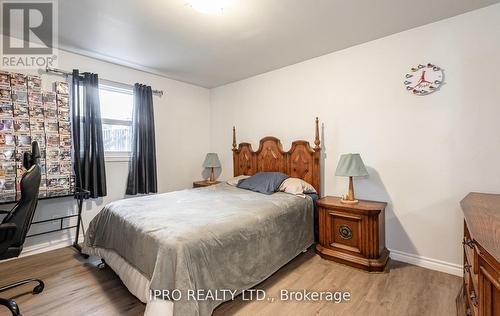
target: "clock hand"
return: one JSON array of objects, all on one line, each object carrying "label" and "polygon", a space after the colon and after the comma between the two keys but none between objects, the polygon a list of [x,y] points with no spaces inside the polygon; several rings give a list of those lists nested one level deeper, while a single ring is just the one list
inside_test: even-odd
[{"label": "clock hand", "polygon": [[425,82],[425,76],[424,78],[425,72],[424,70],[421,75],[419,80],[415,86],[416,87],[420,86],[421,82],[422,84],[424,80]]},{"label": "clock hand", "polygon": [[[429,81],[425,80],[425,79],[424,77],[424,82],[427,83],[432,83]],[[425,74],[425,71],[424,72]]]},{"label": "clock hand", "polygon": [[422,73],[422,74],[418,83],[417,82],[417,86],[419,86],[423,83],[432,83],[428,81],[425,78],[425,71],[426,73],[425,69]]},{"label": "clock hand", "polygon": [[425,81],[425,72],[427,71],[424,70],[421,75],[420,80],[421,81]]}]

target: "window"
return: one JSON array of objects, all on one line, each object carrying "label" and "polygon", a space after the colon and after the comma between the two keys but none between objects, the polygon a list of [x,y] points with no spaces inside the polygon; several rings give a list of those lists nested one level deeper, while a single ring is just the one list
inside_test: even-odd
[{"label": "window", "polygon": [[133,100],[133,90],[107,85],[100,84],[99,89],[102,122],[104,150],[108,156],[128,156],[131,150],[132,128]]}]

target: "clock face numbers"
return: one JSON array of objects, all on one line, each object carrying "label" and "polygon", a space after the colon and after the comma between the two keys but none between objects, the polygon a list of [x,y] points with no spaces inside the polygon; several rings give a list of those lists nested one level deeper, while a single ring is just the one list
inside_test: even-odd
[{"label": "clock face numbers", "polygon": [[411,68],[411,72],[406,74],[404,84],[407,90],[411,92],[416,95],[425,95],[433,92],[437,90],[441,85],[443,81],[443,72],[441,68],[435,65],[429,63],[425,65],[420,64],[416,67]]}]

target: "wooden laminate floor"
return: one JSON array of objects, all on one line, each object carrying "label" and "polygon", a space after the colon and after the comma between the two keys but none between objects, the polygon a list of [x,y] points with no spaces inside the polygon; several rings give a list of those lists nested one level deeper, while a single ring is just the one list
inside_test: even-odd
[{"label": "wooden laminate floor", "polygon": [[[268,297],[279,298],[280,289],[297,290],[345,290],[351,292],[351,300],[345,303],[337,304],[330,302],[314,302],[252,301],[243,301],[241,297],[221,305],[214,312],[214,316],[239,315],[268,315],[272,316],[287,315],[353,315],[366,316],[370,315],[434,316],[455,315],[455,299],[461,284],[461,278],[454,276],[394,261],[390,262],[390,272],[376,274],[372,274],[322,259],[311,250],[300,255],[256,288],[265,290]],[[16,297],[23,316],[38,315],[142,315],[146,306],[132,296],[110,268],[98,271],[95,260],[84,260],[71,248],[63,248],[49,252],[0,263],[0,286],[26,277],[40,277],[46,282],[46,289],[39,295],[26,294]],[[9,297],[32,290],[30,285],[7,292],[0,293],[0,297]],[[0,306],[0,315],[10,315],[6,309]]]}]

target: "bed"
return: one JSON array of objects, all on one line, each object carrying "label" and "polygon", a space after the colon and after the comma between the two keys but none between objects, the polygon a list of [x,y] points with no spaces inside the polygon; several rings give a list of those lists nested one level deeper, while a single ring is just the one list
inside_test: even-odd
[{"label": "bed", "polygon": [[[147,304],[145,315],[185,316],[210,315],[217,306],[245,290],[257,285],[314,243],[313,200],[309,197],[304,198],[281,192],[268,195],[241,189],[224,183],[208,187],[185,190],[122,200],[108,204],[90,223],[83,247],[85,253],[103,258],[122,280],[132,294]],[[283,151],[280,140],[274,137],[261,138],[258,150],[254,151],[249,143],[236,144],[236,135],[233,127],[233,164],[234,176],[255,174],[259,172],[276,171],[307,181],[320,193],[320,145],[317,118],[314,148],[306,141],[295,141],[288,152]]]}]

